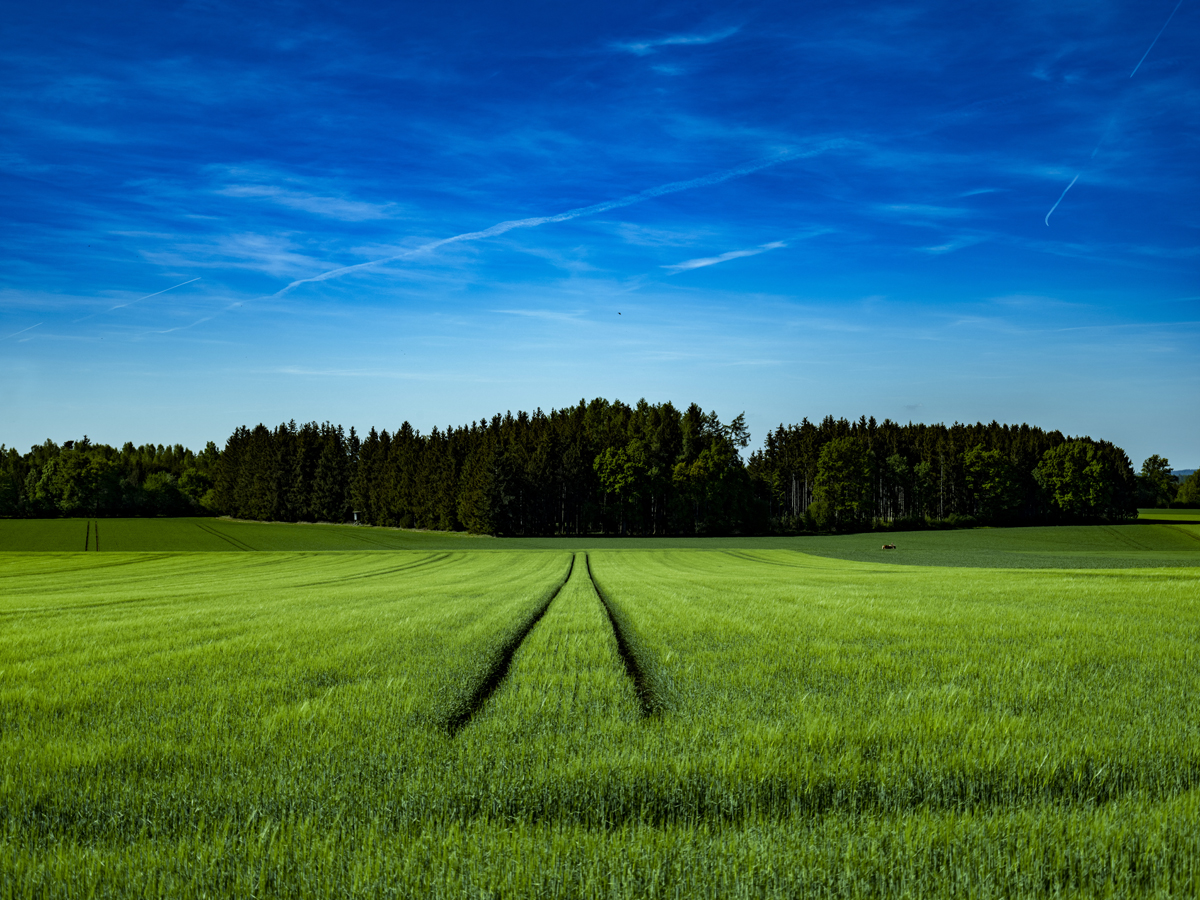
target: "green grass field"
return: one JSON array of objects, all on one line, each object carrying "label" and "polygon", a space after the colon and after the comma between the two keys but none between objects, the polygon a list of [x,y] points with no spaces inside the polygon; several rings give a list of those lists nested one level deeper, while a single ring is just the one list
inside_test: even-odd
[{"label": "green grass field", "polygon": [[283,550],[287,551],[448,550],[472,548],[492,540],[463,534],[321,524],[260,523],[219,518],[129,518],[125,519],[0,519],[0,551],[45,552],[71,552],[97,549],[97,530],[100,552],[161,551],[237,552]]},{"label": "green grass field", "polygon": [[[609,537],[512,539],[358,526],[245,522],[227,519],[60,519],[28,520],[0,519],[0,551],[61,552],[96,551],[98,530],[100,552],[392,551],[399,550],[448,551],[544,551],[680,549],[793,550],[845,560],[959,567],[1043,568],[1200,566],[1200,516],[1174,516],[1153,524],[1010,528],[874,533],[796,537],[669,538],[613,538]],[[897,544],[896,551],[882,551],[884,541]],[[1154,513],[1191,513],[1186,510],[1150,510]]]},{"label": "green grass field", "polygon": [[[898,551],[879,551],[880,536],[709,541],[514,541],[334,526],[273,526],[215,520],[161,520],[100,520],[100,551],[83,552],[82,519],[0,524],[0,548],[60,552],[0,552],[0,898],[54,896],[674,897],[1188,896],[1200,895],[1200,556],[1200,533],[1187,524],[895,534]],[[195,552],[210,540],[264,548],[263,552]],[[81,546],[65,553],[56,543],[73,528]]]},{"label": "green grass field", "polygon": [[1162,521],[1174,523],[1200,524],[1200,509],[1139,509],[1138,521]]}]

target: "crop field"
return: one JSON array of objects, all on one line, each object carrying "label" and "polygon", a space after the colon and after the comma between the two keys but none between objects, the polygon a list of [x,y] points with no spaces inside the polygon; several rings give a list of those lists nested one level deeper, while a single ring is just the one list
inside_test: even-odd
[{"label": "crop field", "polygon": [[56,896],[670,897],[1193,896],[1200,894],[1200,532],[1191,524],[896,534],[899,551],[878,551],[879,536],[701,541],[512,541],[392,532],[393,547],[344,549],[390,531],[202,521],[262,552],[197,552],[187,519],[134,522],[117,550],[120,521],[100,520],[100,551],[59,552],[49,527],[47,523],[0,523],[0,549],[13,537],[55,552],[0,552],[0,898]]},{"label": "crop field", "polygon": [[1196,525],[1200,524],[1200,509],[1139,509],[1138,522],[1165,522]]},{"label": "crop field", "polygon": [[460,534],[322,524],[261,523],[217,518],[162,518],[80,519],[60,518],[34,520],[0,519],[0,551],[54,552],[97,551],[101,552],[162,551],[233,552],[283,550],[393,550],[462,549],[488,543],[489,539]]},{"label": "crop field", "polygon": [[[968,529],[962,530],[868,533],[832,536],[693,538],[495,538],[443,532],[427,532],[365,526],[247,522],[225,518],[172,518],[0,520],[0,552],[239,552],[262,551],[473,551],[698,549],[791,550],[849,560],[958,567],[1041,568],[1120,568],[1200,565],[1200,510],[1146,510],[1153,524]],[[881,551],[884,540],[899,545],[896,551]]]}]

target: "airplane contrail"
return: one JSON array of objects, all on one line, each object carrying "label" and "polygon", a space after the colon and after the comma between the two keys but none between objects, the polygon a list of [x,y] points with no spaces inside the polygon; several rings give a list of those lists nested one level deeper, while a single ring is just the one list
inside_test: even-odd
[{"label": "airplane contrail", "polygon": [[8,335],[0,339],[1,340],[6,340],[24,333],[34,328],[39,327],[42,323],[38,323],[14,333]]},{"label": "airplane contrail", "polygon": [[[1183,0],[1179,0],[1162,27],[1130,74],[1130,79],[1134,76],[1157,42],[1182,4]],[[1049,217],[1062,201],[1066,194],[1078,179],[1080,174],[1077,174],[1045,216],[1045,224],[1049,226]],[[1102,143],[1112,126],[1113,119],[1110,119],[1109,125],[1099,139],[1092,152],[1090,158],[1094,159]]]},{"label": "airplane contrail", "polygon": [[433,241],[392,256],[358,264],[333,269],[318,275],[293,281],[270,296],[278,297],[302,285],[324,281],[357,271],[406,259],[430,252],[448,244],[485,239],[519,228],[531,228],[546,224],[566,221],[632,205],[661,196],[694,188],[712,185],[743,176],[802,157],[812,156],[841,145],[845,142],[837,140],[827,142],[816,149],[803,152],[793,151],[689,180],[668,183],[620,198],[570,210],[553,215],[504,221],[479,231],[469,232]]},{"label": "airplane contrail", "polygon": [[1131,73],[1130,78],[1136,73],[1157,42],[1182,3],[1182,0],[1179,0],[1166,21],[1150,45],[1145,53]]},{"label": "airplane contrail", "polygon": [[1068,185],[1046,215],[1044,224],[1049,225],[1049,216],[1053,213],[1067,193],[1080,176],[1077,174]]},{"label": "airplane contrail", "polygon": [[116,310],[167,292],[202,279],[199,276],[181,283],[127,302],[115,305],[105,310],[74,320],[74,324],[102,314]]}]

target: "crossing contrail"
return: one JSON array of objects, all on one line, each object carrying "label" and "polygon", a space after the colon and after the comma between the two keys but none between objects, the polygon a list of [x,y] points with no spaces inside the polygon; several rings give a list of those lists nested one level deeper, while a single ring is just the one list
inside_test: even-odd
[{"label": "crossing contrail", "polygon": [[1150,45],[1145,53],[1131,73],[1130,78],[1136,73],[1159,39],[1169,23],[1182,3],[1182,0],[1179,0],[1166,21]]},{"label": "crossing contrail", "polygon": [[127,302],[115,305],[105,310],[74,320],[74,323],[81,322],[101,314],[116,310],[167,292],[194,282],[200,280],[200,277],[197,277],[181,283]]},{"label": "crossing contrail", "polygon": [[[1130,79],[1134,76],[1161,36],[1177,11],[1182,4],[1182,0],[1178,1],[1162,27],[1130,74]],[[1066,194],[1078,179],[1080,174],[1077,174],[1060,196],[1045,217],[1045,224],[1049,226],[1049,217],[1062,201]],[[1099,140],[1093,150],[1090,158],[1094,159],[1102,142],[1107,135],[1112,126],[1111,118],[1109,126]]]},{"label": "crossing contrail", "polygon": [[0,339],[0,341],[15,337],[28,331],[39,326],[44,323],[38,323],[33,325],[14,333],[7,335]]},{"label": "crossing contrail", "polygon": [[581,218],[632,205],[664,195],[716,184],[737,178],[799,158],[814,156],[844,144],[840,139],[823,143],[817,148],[803,152],[793,151],[689,180],[668,183],[620,198],[547,216],[504,221],[479,231],[468,232],[430,242],[392,256],[354,265],[336,268],[318,275],[293,281],[271,296],[278,297],[302,285],[324,281],[369,268],[411,258],[431,252],[449,244],[480,240],[496,236],[515,229],[529,228]]},{"label": "crossing contrail", "polygon": [[1053,213],[1067,193],[1080,176],[1077,174],[1068,185],[1046,215],[1044,224],[1049,225],[1049,216]]}]

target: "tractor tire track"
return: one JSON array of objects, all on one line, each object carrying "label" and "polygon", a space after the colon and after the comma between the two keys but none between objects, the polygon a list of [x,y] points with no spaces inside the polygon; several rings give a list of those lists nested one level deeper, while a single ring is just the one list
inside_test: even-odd
[{"label": "tractor tire track", "polygon": [[295,587],[309,587],[329,585],[382,577],[400,572],[411,571],[416,569],[441,563],[450,557],[450,552],[436,554],[429,554],[418,560],[406,562],[402,564],[374,571],[343,576],[317,581],[299,583]]},{"label": "tractor tire track", "polygon": [[1174,523],[1166,525],[1174,531],[1194,541],[1200,542],[1200,536],[1197,535]]},{"label": "tractor tire track", "polygon": [[591,569],[589,556],[585,552],[585,563],[589,579],[606,612],[616,640],[618,651],[629,677],[633,683],[643,717],[647,718],[659,715],[663,711],[664,705],[659,694],[655,689],[650,668],[634,648],[634,643],[631,639],[630,629],[623,616],[612,603],[596,580]]},{"label": "tractor tire track", "polygon": [[450,716],[445,727],[451,738],[455,737],[485,705],[507,676],[514,657],[524,640],[542,619],[555,599],[570,580],[575,564],[575,555],[573,554],[566,574],[547,596],[545,600],[521,626],[509,636],[500,647],[488,671],[461,708]]},{"label": "tractor tire track", "polygon": [[196,527],[205,533],[223,540],[232,545],[235,549],[246,552],[251,552],[256,549],[237,539],[224,534],[209,525],[195,522]]}]

